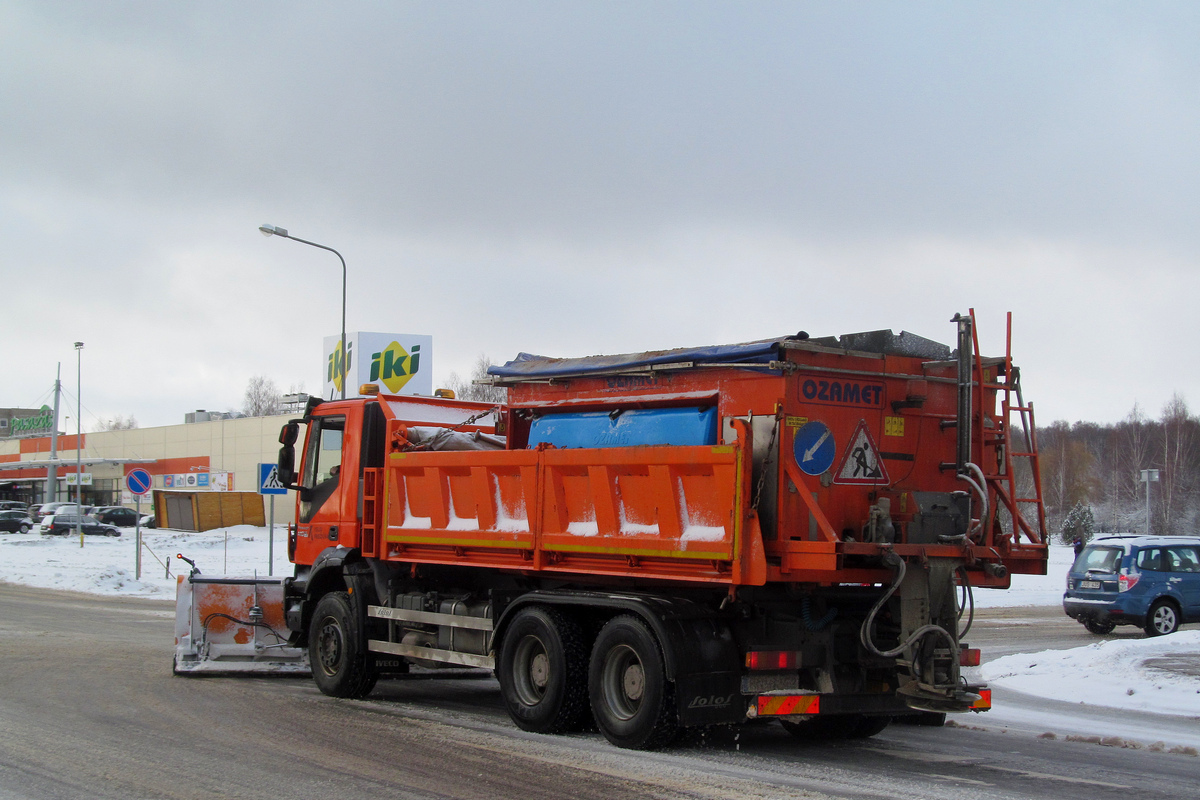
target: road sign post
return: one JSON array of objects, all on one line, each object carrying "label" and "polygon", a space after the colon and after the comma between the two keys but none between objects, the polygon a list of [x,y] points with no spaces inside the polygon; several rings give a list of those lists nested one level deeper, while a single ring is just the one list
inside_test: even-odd
[{"label": "road sign post", "polygon": [[136,498],[135,502],[137,518],[135,525],[136,535],[136,549],[135,570],[136,578],[140,581],[142,562],[142,541],[140,521],[141,515],[141,497],[150,491],[152,486],[152,478],[146,470],[141,468],[135,468],[126,474],[126,487]]},{"label": "road sign post", "polygon": [[279,480],[277,465],[272,463],[259,463],[259,494],[271,496],[269,523],[269,549],[268,556],[269,562],[268,575],[273,577],[274,523],[274,501],[276,495],[286,494],[287,490]]}]

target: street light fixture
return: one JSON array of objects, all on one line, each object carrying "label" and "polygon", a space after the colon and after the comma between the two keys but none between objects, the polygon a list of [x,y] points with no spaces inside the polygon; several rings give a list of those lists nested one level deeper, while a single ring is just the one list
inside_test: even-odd
[{"label": "street light fixture", "polygon": [[74,343],[77,354],[77,436],[76,444],[77,460],[76,482],[77,492],[76,526],[81,548],[84,546],[84,535],[82,529],[83,506],[82,501],[82,465],[81,461],[82,451],[81,422],[81,352],[85,343],[78,341]]},{"label": "street light fixture", "polygon": [[338,251],[330,247],[290,235],[286,229],[268,224],[264,224],[258,227],[263,236],[279,236],[335,253],[341,262],[343,272],[342,291],[342,306],[340,352],[339,368],[341,375],[341,399],[345,400],[346,394],[347,368],[346,359],[346,329],[345,325],[346,309],[346,265],[344,259]]}]

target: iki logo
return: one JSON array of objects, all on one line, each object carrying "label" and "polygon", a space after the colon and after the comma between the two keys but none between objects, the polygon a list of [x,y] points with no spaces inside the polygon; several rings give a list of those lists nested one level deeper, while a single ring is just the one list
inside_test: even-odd
[{"label": "iki logo", "polygon": [[341,339],[334,346],[333,352],[327,358],[327,381],[332,383],[339,393],[342,389],[343,383],[353,361],[353,342],[347,343],[346,348],[346,364],[341,364]]},{"label": "iki logo", "polygon": [[420,345],[413,345],[411,354],[394,340],[381,352],[373,354],[369,380],[373,383],[381,381],[392,394],[398,393],[419,370]]}]

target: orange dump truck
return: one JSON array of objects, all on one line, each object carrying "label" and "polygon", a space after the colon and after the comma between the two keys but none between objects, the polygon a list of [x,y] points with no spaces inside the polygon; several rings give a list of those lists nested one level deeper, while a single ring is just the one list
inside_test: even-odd
[{"label": "orange dump truck", "polygon": [[[489,372],[509,393],[504,406],[438,398],[374,395],[339,401],[311,399],[302,420],[290,421],[281,433],[280,478],[297,493],[297,523],[288,530],[294,577],[256,580],[254,606],[204,619],[264,651],[307,652],[314,680],[325,694],[364,697],[381,676],[407,671],[409,665],[493,668],[513,722],[525,730],[555,734],[593,723],[616,746],[647,749],[668,743],[681,728],[777,718],[798,735],[869,737],[900,716],[987,709],[989,692],[963,679],[960,667],[978,663],[978,652],[964,644],[972,587],[1006,588],[1012,573],[1045,574],[1047,553],[1032,422],[1011,357],[979,357],[973,316],[956,316],[956,348],[890,330],[819,339],[804,334],[738,345],[572,359],[522,356]],[[181,603],[178,672],[204,660],[198,617]],[[276,591],[264,613],[258,584]],[[236,579],[213,578],[210,591]]]}]

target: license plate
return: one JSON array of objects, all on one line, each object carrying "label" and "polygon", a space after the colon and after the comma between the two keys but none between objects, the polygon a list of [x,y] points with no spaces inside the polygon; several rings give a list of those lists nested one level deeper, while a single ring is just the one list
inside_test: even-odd
[{"label": "license plate", "polygon": [[1097,590],[1101,588],[1101,582],[1099,581],[1084,580],[1080,582],[1080,589],[1095,589]]}]

